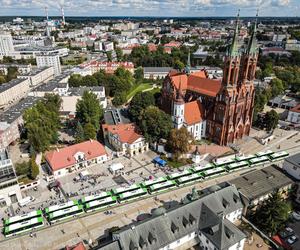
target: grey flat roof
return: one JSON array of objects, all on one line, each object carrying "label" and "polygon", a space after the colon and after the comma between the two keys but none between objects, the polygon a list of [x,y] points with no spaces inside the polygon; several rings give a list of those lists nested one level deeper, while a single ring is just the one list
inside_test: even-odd
[{"label": "grey flat roof", "polygon": [[22,82],[28,80],[26,79],[22,79],[16,78],[18,79],[14,79],[6,83],[1,84],[0,87],[0,93],[5,91],[21,83]]},{"label": "grey flat roof", "polygon": [[167,73],[169,72],[174,68],[170,67],[144,67],[143,70],[144,68],[144,73]]},{"label": "grey flat roof", "polygon": [[40,98],[36,97],[28,96],[4,112],[0,114],[0,122],[6,122],[9,124],[10,124],[22,115],[25,110],[33,106]]},{"label": "grey flat roof", "polygon": [[273,166],[269,166],[260,170],[258,170],[245,174],[242,176],[229,181],[230,183],[235,185],[239,192],[243,194],[247,199],[252,200],[273,192],[277,189],[284,187],[293,183],[293,180],[287,176],[280,170]]},{"label": "grey flat roof", "polygon": [[30,72],[26,74],[22,74],[21,76],[31,76],[36,75],[40,73],[49,68],[51,67],[45,67],[47,66],[43,67],[37,68],[34,69]]},{"label": "grey flat roof", "polygon": [[117,109],[110,109],[105,111],[104,116],[105,124],[113,125],[122,124],[126,124],[131,123],[130,119],[129,118],[128,110],[126,109],[119,109],[115,108]]},{"label": "grey flat roof", "polygon": [[300,153],[293,155],[285,159],[285,161],[286,161],[294,165],[295,166],[300,167]]}]

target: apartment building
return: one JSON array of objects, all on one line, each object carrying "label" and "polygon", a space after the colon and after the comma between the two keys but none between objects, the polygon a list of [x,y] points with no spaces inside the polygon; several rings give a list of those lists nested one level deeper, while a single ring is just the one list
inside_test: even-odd
[{"label": "apartment building", "polygon": [[19,74],[23,75],[24,74],[29,74],[27,73],[31,72],[32,68],[31,64],[20,64],[9,63],[5,64],[0,64],[0,71],[1,73],[6,75],[7,73],[8,75],[8,68],[17,68]]},{"label": "apartment building", "polygon": [[30,83],[30,86],[33,87],[38,85],[44,82],[48,82],[49,80],[53,79],[54,75],[54,69],[51,65],[51,67],[45,67],[39,68],[25,74],[21,75],[20,75],[16,78],[23,79],[29,79]]},{"label": "apartment building", "polygon": [[20,189],[11,159],[9,157],[7,152],[5,148],[0,148],[0,207],[10,206],[13,203],[15,203],[22,199],[22,197]]},{"label": "apartment building", "polygon": [[0,58],[2,58],[4,56],[14,56],[15,54],[15,50],[13,44],[13,40],[11,34],[7,33],[0,33]]},{"label": "apartment building", "polygon": [[0,109],[3,109],[17,101],[26,96],[30,89],[30,83],[29,79],[14,79],[7,83],[0,85]]},{"label": "apartment building", "polygon": [[58,54],[46,53],[41,53],[36,56],[37,67],[38,66],[39,68],[44,67],[51,67],[51,65],[54,69],[54,75],[57,76],[61,74],[61,67],[60,58]]},{"label": "apartment building", "polygon": [[18,139],[19,139],[23,129],[23,112],[28,108],[32,107],[39,99],[39,98],[29,96],[19,102],[4,112],[0,114],[0,148],[5,148]]}]

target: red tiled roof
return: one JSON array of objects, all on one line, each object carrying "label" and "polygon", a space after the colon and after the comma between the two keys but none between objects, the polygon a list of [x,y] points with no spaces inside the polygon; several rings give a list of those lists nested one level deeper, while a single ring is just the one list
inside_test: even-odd
[{"label": "red tiled roof", "polygon": [[115,135],[118,135],[119,139],[122,143],[126,143],[130,144],[134,142],[138,139],[142,137],[142,135],[138,133],[137,128],[135,124],[131,123],[132,124],[127,124],[109,125],[106,124],[102,125],[104,131],[108,131],[111,133]]},{"label": "red tiled roof", "polygon": [[175,86],[178,90],[180,85],[183,90],[189,90],[206,95],[215,97],[220,90],[221,88],[221,80],[219,79],[217,80],[207,79],[204,71],[200,71],[200,72],[193,73],[189,75],[183,74],[169,75],[174,86]]},{"label": "red tiled roof", "polygon": [[298,104],[298,105],[291,109],[290,110],[290,111],[300,113],[300,104]]},{"label": "red tiled roof", "polygon": [[83,243],[81,242],[79,242],[79,243],[73,246],[66,246],[66,248],[64,249],[69,250],[86,250],[86,249]]},{"label": "red tiled roof", "polygon": [[102,144],[95,140],[90,140],[84,142],[63,148],[51,151],[46,152],[45,157],[51,168],[54,171],[72,166],[72,165],[76,164],[76,160],[73,156],[77,153],[80,152],[84,153],[87,160],[93,159],[100,156],[108,154]]},{"label": "red tiled roof", "polygon": [[199,100],[198,100],[190,102],[184,104],[184,117],[185,121],[189,126],[202,121],[202,118],[204,114],[204,111],[202,105]]}]

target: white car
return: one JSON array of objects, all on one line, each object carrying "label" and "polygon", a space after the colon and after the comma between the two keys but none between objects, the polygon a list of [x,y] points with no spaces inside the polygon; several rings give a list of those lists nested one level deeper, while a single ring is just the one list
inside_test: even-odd
[{"label": "white car", "polygon": [[295,243],[298,239],[296,235],[292,235],[294,236],[290,236],[287,240],[287,243],[291,245]]},{"label": "white car", "polygon": [[293,218],[298,221],[300,221],[300,211],[294,211],[292,214]]}]

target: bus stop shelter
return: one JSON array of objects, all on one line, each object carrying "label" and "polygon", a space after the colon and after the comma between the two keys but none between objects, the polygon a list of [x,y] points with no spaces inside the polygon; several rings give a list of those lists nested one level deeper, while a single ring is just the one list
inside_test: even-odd
[{"label": "bus stop shelter", "polygon": [[167,162],[159,157],[157,157],[153,159],[153,161],[156,165],[157,164],[162,167],[166,166]]},{"label": "bus stop shelter", "polygon": [[111,173],[115,174],[116,172],[121,170],[124,169],[124,165],[121,163],[115,163],[111,165],[110,164],[109,168],[108,168]]}]

